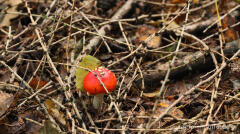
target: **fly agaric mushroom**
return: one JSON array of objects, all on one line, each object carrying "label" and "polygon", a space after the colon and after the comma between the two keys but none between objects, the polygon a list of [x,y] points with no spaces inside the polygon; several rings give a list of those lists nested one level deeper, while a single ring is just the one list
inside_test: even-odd
[{"label": "fly agaric mushroom", "polygon": [[[108,92],[110,92],[114,90],[117,84],[117,80],[114,74],[114,73],[107,69],[102,67],[98,67],[100,68],[97,68],[91,72],[90,72],[84,77],[83,84],[84,90],[88,93],[92,95],[94,95],[93,103],[93,107],[96,109],[100,109],[102,105],[103,101],[103,95],[107,93],[106,90],[106,88]],[[102,84],[104,84],[105,88],[104,88]],[[99,80],[100,78],[101,82]],[[98,79],[97,77],[98,75]]]}]

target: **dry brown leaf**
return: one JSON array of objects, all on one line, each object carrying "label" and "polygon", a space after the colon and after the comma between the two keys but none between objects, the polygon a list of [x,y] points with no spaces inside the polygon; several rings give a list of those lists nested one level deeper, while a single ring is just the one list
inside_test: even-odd
[{"label": "dry brown leaf", "polygon": [[38,75],[37,77],[33,78],[30,82],[29,84],[33,89],[37,89],[35,88],[39,89],[43,87],[43,86],[47,84],[47,82],[39,79]]},{"label": "dry brown leaf", "polygon": [[174,30],[180,28],[180,26],[174,21],[172,21],[167,27],[167,29],[172,30]]},{"label": "dry brown leaf", "polygon": [[157,106],[166,108],[170,105],[169,104],[161,102],[157,104]]},{"label": "dry brown leaf", "polygon": [[[172,0],[172,3],[178,4],[182,3],[186,3],[187,0]],[[193,4],[199,3],[198,2],[199,0],[193,0]]]},{"label": "dry brown leaf", "polygon": [[[152,34],[156,33],[158,31],[155,27],[148,25],[144,25],[140,27],[139,27],[136,33],[136,45],[142,44],[140,43],[143,42]],[[157,36],[153,37],[147,44],[147,47],[150,48],[156,48],[160,46],[161,42],[161,36]]]},{"label": "dry brown leaf", "polygon": [[[224,35],[226,42],[234,41],[234,40],[238,39],[238,35],[236,30],[233,28],[229,28],[225,33],[224,31]],[[235,19],[229,15],[227,16],[223,19],[223,29],[224,29],[231,26],[232,25],[236,23]]]},{"label": "dry brown leaf", "polygon": [[65,117],[65,115],[57,109],[56,105],[55,104],[55,103],[48,99],[46,99],[45,102],[45,104],[49,113],[50,114],[56,118],[62,125],[66,125],[66,121],[64,117]]},{"label": "dry brown leaf", "polygon": [[14,99],[14,96],[11,94],[10,94],[0,91],[0,116],[2,116],[8,109],[11,105]]},{"label": "dry brown leaf", "polygon": [[[146,116],[147,114],[147,116],[151,115],[154,117],[152,118],[158,118],[160,114],[162,114],[172,103],[171,101],[165,100],[160,100],[160,103],[158,103],[156,109],[152,115],[152,110],[151,112],[151,110],[146,111],[144,115]],[[173,107],[168,113],[168,114],[173,116],[177,118],[183,118],[184,114],[181,110],[176,107]],[[161,126],[163,126],[172,121],[168,121],[162,120],[158,122],[160,123],[158,124],[157,122],[153,127],[155,128]],[[154,105],[154,102],[147,102],[144,104],[152,106]]]},{"label": "dry brown leaf", "polygon": [[163,20],[159,19],[155,21],[154,20],[150,20],[150,21],[146,23],[153,26],[159,26],[165,21]]},{"label": "dry brown leaf", "polygon": [[[2,0],[3,3],[0,3],[4,6],[0,6],[4,9],[1,10],[5,10],[4,8],[9,7],[7,6],[10,5],[10,8],[9,8],[5,11],[10,12],[17,12],[17,10],[16,10],[18,5],[23,2],[21,1],[23,0],[7,0],[3,2]],[[5,26],[9,26],[10,24],[10,20],[17,17],[19,15],[17,14],[4,14],[4,16],[0,16],[0,27]]]},{"label": "dry brown leaf", "polygon": [[150,93],[143,93],[143,96],[151,98],[153,97],[157,97],[159,94],[160,89],[159,91],[159,89],[155,91]]},{"label": "dry brown leaf", "polygon": [[12,73],[8,70],[8,69],[4,68],[0,70],[0,82],[5,82],[5,83],[9,81]]},{"label": "dry brown leaf", "polygon": [[163,63],[159,62],[158,64],[157,62],[156,69],[159,70],[168,70],[168,69],[170,65],[169,63]]},{"label": "dry brown leaf", "polygon": [[235,74],[235,75],[239,80],[240,76],[240,58],[235,58],[237,59],[234,59],[232,63],[228,64],[230,65],[230,68],[233,74]]},{"label": "dry brown leaf", "polygon": [[[166,109],[167,107],[168,109],[169,105],[171,105],[172,102],[171,102],[167,100],[161,100],[161,101],[158,105],[157,110],[156,108],[154,115],[153,113],[153,117],[157,118],[159,115],[163,113]],[[175,107],[171,109],[168,113],[173,116],[178,118],[182,118],[184,114],[181,110]],[[163,126],[166,122],[162,124]]]},{"label": "dry brown leaf", "polygon": [[92,8],[96,6],[96,1],[92,0],[85,0],[82,2],[78,5],[77,4],[77,8],[79,5],[79,7],[83,7],[84,12],[87,13],[85,12],[89,12],[93,9]]}]

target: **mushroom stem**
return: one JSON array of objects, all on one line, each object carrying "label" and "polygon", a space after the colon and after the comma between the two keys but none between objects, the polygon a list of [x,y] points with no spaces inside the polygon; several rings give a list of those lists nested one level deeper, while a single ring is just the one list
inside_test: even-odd
[{"label": "mushroom stem", "polygon": [[103,101],[104,93],[101,94],[98,94],[94,96],[93,101],[93,107],[96,109],[100,110],[102,107],[103,102],[104,100]]}]

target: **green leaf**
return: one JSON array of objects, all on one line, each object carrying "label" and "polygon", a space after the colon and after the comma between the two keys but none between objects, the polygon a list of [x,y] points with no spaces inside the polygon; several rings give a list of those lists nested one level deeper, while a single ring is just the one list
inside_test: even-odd
[{"label": "green leaf", "polygon": [[91,70],[92,70],[96,68],[101,66],[101,62],[96,58],[92,56],[88,55],[84,56],[86,57],[83,57],[82,61],[80,62],[76,71],[76,85],[77,89],[84,91],[83,86],[83,80],[85,76],[90,72],[88,71],[83,68],[87,68]]}]

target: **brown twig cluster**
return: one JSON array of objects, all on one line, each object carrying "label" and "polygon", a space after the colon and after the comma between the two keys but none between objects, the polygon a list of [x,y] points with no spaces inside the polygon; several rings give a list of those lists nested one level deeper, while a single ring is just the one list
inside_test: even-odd
[{"label": "brown twig cluster", "polygon": [[[239,76],[238,56],[240,52],[239,29],[240,6],[233,1],[227,3],[218,0],[210,1],[174,0],[170,1],[158,0],[149,1],[141,0],[136,1],[132,0],[123,1],[119,0],[89,0],[78,1],[74,0],[59,1],[55,0],[47,1],[29,1],[23,0],[11,5],[11,0],[9,5],[2,9],[0,20],[0,36],[1,40],[0,49],[0,90],[11,95],[5,97],[14,97],[12,102],[1,111],[0,127],[4,128],[3,131],[15,131],[10,126],[14,123],[33,124],[38,132],[49,127],[48,120],[53,125],[53,129],[59,133],[65,132],[72,133],[157,133],[166,132],[171,133],[175,132],[182,133],[206,133],[213,130],[218,132],[231,131],[239,132],[239,90]],[[114,71],[118,79],[117,90],[104,96],[105,100],[102,111],[95,110],[91,104],[92,97],[83,92],[76,89],[75,73],[82,58],[87,55],[92,55],[100,59],[104,66]],[[7,19],[9,14],[17,17],[9,20],[10,25],[1,21]],[[18,132],[28,132],[27,126],[18,127]],[[18,119],[9,120],[13,113]],[[33,113],[38,113],[37,117],[29,116]],[[103,86],[107,90],[102,81],[98,78]],[[91,72],[89,68],[82,68]],[[237,68],[232,69],[232,65]],[[35,86],[33,81],[37,81]],[[1,2],[5,4],[10,2]],[[18,114],[14,114],[17,110]]]}]

